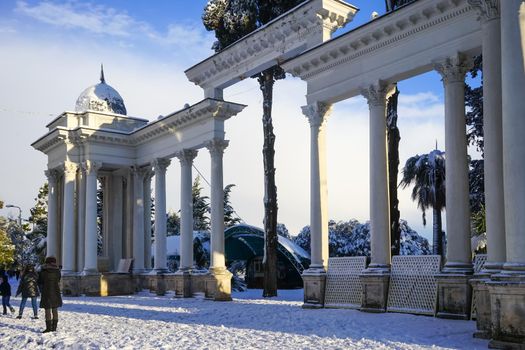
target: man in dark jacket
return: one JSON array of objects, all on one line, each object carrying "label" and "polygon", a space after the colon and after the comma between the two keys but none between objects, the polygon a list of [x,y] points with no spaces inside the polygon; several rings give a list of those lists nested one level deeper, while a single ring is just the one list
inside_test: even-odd
[{"label": "man in dark jacket", "polygon": [[58,313],[57,308],[62,306],[62,301],[59,283],[62,276],[55,257],[51,256],[46,258],[45,263],[40,270],[38,281],[40,286],[41,294],[40,308],[45,308],[46,329],[42,332],[46,333],[52,331],[56,331],[58,320]]},{"label": "man in dark jacket", "polygon": [[40,295],[38,287],[38,275],[35,271],[34,266],[30,265],[27,265],[24,270],[17,290],[16,295],[17,296],[21,294],[22,298],[19,308],[19,314],[16,318],[21,319],[28,298],[31,298],[31,302],[34,314],[33,319],[38,319],[38,315],[37,298]]}]

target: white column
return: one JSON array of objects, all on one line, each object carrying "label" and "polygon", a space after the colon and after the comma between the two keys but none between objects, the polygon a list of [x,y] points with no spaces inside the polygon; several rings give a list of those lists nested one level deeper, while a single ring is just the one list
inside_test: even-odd
[{"label": "white column", "polygon": [[153,171],[149,170],[145,173],[144,182],[144,244],[144,265],[146,270],[151,270],[151,240],[152,236],[151,231],[152,227],[151,218],[151,179],[153,175]]},{"label": "white column", "polygon": [[113,271],[116,271],[120,260],[123,256],[123,243],[125,235],[125,230],[124,232],[125,225],[123,224],[125,216],[124,215],[124,209],[125,205],[123,189],[123,177],[116,174],[110,177],[112,185],[111,199],[112,211],[112,232],[111,236],[112,242],[111,255]]},{"label": "white column", "polygon": [[57,257],[59,251],[58,244],[59,237],[58,226],[58,190],[57,185],[59,174],[57,170],[52,169],[44,171],[48,181],[48,212],[47,219],[48,217],[47,236],[47,244],[46,257],[52,256]]},{"label": "white column", "polygon": [[62,237],[63,242],[62,255],[62,263],[63,267],[61,271],[65,274],[75,272],[75,208],[74,204],[75,192],[75,184],[77,165],[74,163],[67,161],[64,164],[64,181],[63,204],[63,214]]},{"label": "white column", "polygon": [[206,143],[206,148],[209,150],[211,158],[211,194],[210,198],[211,210],[211,258],[210,269],[212,273],[217,274],[226,269],[225,264],[224,228],[224,201],[223,178],[223,152],[228,145],[229,141],[218,138],[216,138]]},{"label": "white column", "polygon": [[502,107],[503,151],[503,159],[506,243],[506,262],[503,269],[511,273],[525,273],[525,150],[525,33],[525,3],[521,0],[503,0],[501,4],[501,41],[502,63]]},{"label": "white column", "polygon": [[331,112],[332,105],[319,102],[315,102],[302,107],[302,112],[307,117],[310,124],[310,130],[311,134],[310,143],[310,223],[311,249],[311,264],[309,268],[310,271],[321,270],[325,271],[328,263],[328,205],[327,182],[326,159],[326,127],[327,119]]},{"label": "white column", "polygon": [[180,232],[180,262],[179,271],[191,271],[193,267],[193,211],[192,188],[192,168],[193,160],[197,154],[197,150],[186,149],[177,153],[176,156],[179,160],[181,165],[181,209]]},{"label": "white column", "polygon": [[100,163],[88,160],[82,164],[86,175],[85,210],[85,247],[84,266],[83,273],[87,274],[98,273],[97,239],[97,172],[101,165]]},{"label": "white column", "polygon": [[366,98],[368,102],[370,115],[369,130],[369,155],[370,159],[369,163],[370,175],[370,220],[371,242],[371,262],[368,268],[380,271],[389,271],[391,259],[390,240],[389,193],[387,147],[386,112],[386,101],[387,87],[382,81],[361,90],[362,95]]},{"label": "white column", "polygon": [[445,92],[445,132],[446,170],[446,214],[447,236],[447,261],[442,272],[472,273],[472,268],[470,246],[470,217],[467,150],[466,127],[464,96],[464,83],[465,75],[469,68],[469,64],[460,53],[434,65],[435,69],[441,74]]},{"label": "white column", "polygon": [[144,190],[143,181],[145,174],[145,170],[135,166],[132,169],[134,190],[133,211],[133,273],[139,273],[144,272]]},{"label": "white column", "polygon": [[152,163],[155,175],[155,254],[154,267],[157,272],[163,272],[167,271],[167,265],[166,256],[167,252],[166,239],[167,230],[166,201],[166,178],[165,180],[166,170],[170,163],[170,159],[155,159]]},{"label": "white column", "polygon": [[77,241],[77,270],[81,272],[84,268],[85,250],[85,207],[86,201],[85,197],[86,193],[86,177],[85,172],[82,166],[81,166],[77,175],[77,230],[78,234]]},{"label": "white column", "polygon": [[501,28],[499,8],[499,0],[468,0],[470,4],[478,9],[482,26],[483,83],[483,114],[484,146],[484,178],[487,245],[488,259],[484,266],[484,270],[488,271],[492,270],[497,271],[502,269],[506,258],[503,176],[502,125],[501,62]]}]

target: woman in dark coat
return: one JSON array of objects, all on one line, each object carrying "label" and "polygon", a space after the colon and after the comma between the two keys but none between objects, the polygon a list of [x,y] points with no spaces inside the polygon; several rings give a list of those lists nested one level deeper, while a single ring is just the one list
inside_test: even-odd
[{"label": "woman in dark coat", "polygon": [[16,318],[20,319],[22,318],[23,312],[28,298],[31,298],[31,302],[34,314],[33,319],[38,319],[38,314],[37,297],[40,295],[38,287],[38,275],[35,271],[34,266],[30,265],[27,265],[24,270],[17,290],[16,295],[17,296],[21,294],[22,298],[19,308],[19,314]]},{"label": "woman in dark coat", "polygon": [[46,258],[45,263],[41,268],[38,281],[40,286],[41,294],[40,308],[45,308],[46,329],[42,332],[46,333],[52,331],[56,331],[58,320],[58,313],[57,308],[62,306],[62,301],[59,283],[62,276],[55,257],[51,256]]}]

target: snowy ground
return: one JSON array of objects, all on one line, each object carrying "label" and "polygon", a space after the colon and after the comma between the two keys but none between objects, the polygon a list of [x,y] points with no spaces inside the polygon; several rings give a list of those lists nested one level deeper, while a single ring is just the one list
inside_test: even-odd
[{"label": "snowy ground", "polygon": [[[279,291],[279,298],[261,299],[261,289],[242,293],[234,293],[234,302],[216,302],[199,299],[174,299],[172,294],[161,297],[145,292],[133,296],[64,298],[64,307],[59,310],[58,332],[41,334],[44,324],[42,309],[39,320],[30,319],[32,312],[29,304],[24,311],[24,319],[18,320],[14,315],[0,316],[0,349],[40,349],[44,348],[69,349],[297,349],[487,349],[487,341],[472,338],[475,322],[446,320],[431,317],[389,313],[383,314],[372,314],[351,310],[334,309],[306,310],[301,308],[302,290]],[[19,298],[13,298],[12,303],[18,310]]]}]

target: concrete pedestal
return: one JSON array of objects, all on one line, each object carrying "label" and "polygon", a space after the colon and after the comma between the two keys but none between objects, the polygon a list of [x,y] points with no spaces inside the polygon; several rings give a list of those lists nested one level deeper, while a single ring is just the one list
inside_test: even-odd
[{"label": "concrete pedestal", "polygon": [[303,308],[323,308],[324,306],[325,293],[326,277],[326,272],[323,270],[305,270],[302,275],[303,282],[304,288],[304,299]]},{"label": "concrete pedestal", "polygon": [[191,271],[178,271],[174,274],[175,282],[175,297],[182,298],[187,298],[192,297],[192,293],[191,288],[192,280]]},{"label": "concrete pedestal", "polygon": [[62,294],[65,296],[80,296],[80,290],[81,292],[80,283],[80,278],[82,278],[78,275],[63,275],[61,278],[61,286]]},{"label": "concrete pedestal", "polygon": [[361,282],[363,290],[363,296],[360,310],[366,312],[373,312],[377,313],[386,312],[388,297],[389,282],[390,278],[390,273],[385,272],[383,273],[364,273],[360,275]]},{"label": "concrete pedestal", "polygon": [[469,282],[472,287],[473,298],[476,302],[476,331],[473,335],[475,338],[490,339],[491,325],[491,314],[490,297],[487,285],[485,284],[490,280],[489,276],[477,276],[469,281]]},{"label": "concrete pedestal", "polygon": [[443,273],[443,274],[436,275],[438,290],[438,307],[436,316],[442,318],[455,319],[470,320],[470,315],[471,305],[472,289],[468,281],[472,279],[472,275],[462,274]]},{"label": "concrete pedestal", "polygon": [[101,296],[101,275],[97,273],[86,275],[81,276],[80,282],[81,290],[81,294],[85,294],[87,296]]},{"label": "concrete pedestal", "polygon": [[211,299],[215,301],[231,301],[231,282],[232,274],[226,269],[214,269],[204,278],[205,292],[205,299]]},{"label": "concrete pedestal", "polygon": [[489,343],[489,348],[504,349],[514,349],[525,350],[525,276],[506,276],[501,274],[492,276],[491,281],[487,282],[488,290],[490,295],[491,313],[491,340]]},{"label": "concrete pedestal", "polygon": [[102,274],[100,277],[100,296],[105,296],[126,295],[133,294],[135,290],[135,284],[133,276],[128,274],[109,273],[107,274]]}]

